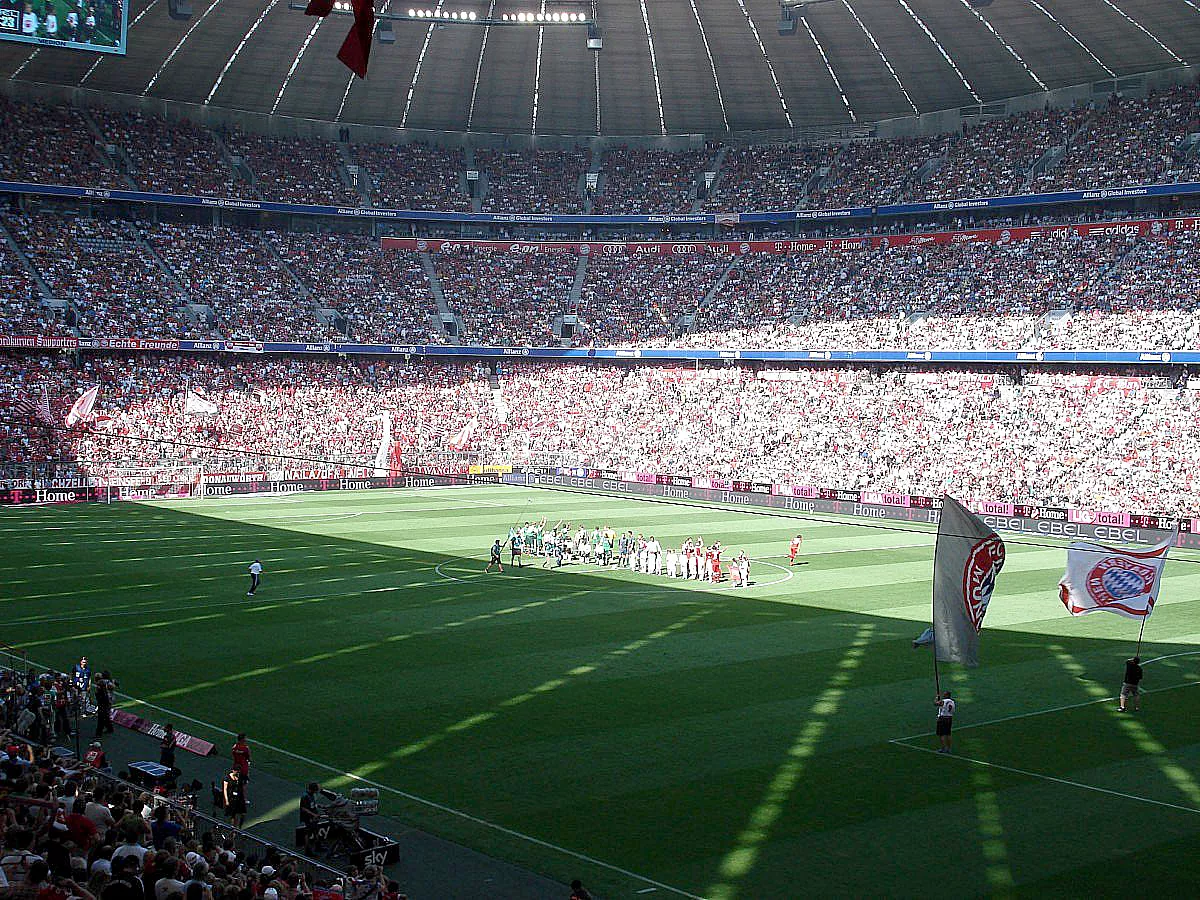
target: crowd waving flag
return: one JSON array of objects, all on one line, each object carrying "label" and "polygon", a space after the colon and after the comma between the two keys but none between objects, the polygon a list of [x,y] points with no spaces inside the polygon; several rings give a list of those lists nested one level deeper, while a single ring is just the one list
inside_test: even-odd
[{"label": "crowd waving flag", "polygon": [[41,396],[37,401],[26,397],[17,399],[14,404],[15,411],[20,414],[35,418],[45,425],[54,426],[56,423],[51,411],[49,397],[44,387]]},{"label": "crowd waving flag", "polygon": [[454,435],[450,439],[448,443],[450,448],[457,451],[462,451],[466,449],[469,444],[471,438],[477,429],[478,425],[478,418],[472,418]]},{"label": "crowd waving flag", "polygon": [[1005,545],[1002,539],[980,519],[951,497],[944,497],[940,515],[934,562],[933,599],[933,621],[935,660],[961,663],[971,667],[978,666],[979,635],[996,582],[1005,560]]},{"label": "crowd waving flag", "polygon": [[65,420],[65,424],[69,428],[80,422],[87,423],[93,418],[93,409],[97,398],[99,386],[97,385],[84,392],[75,402],[70,409]]},{"label": "crowd waving flag", "polygon": [[1101,610],[1114,612],[1127,617],[1144,619],[1152,613],[1157,597],[1161,574],[1171,542],[1169,539],[1144,551],[1124,550],[1086,541],[1074,542],[1069,546],[1066,572],[1060,582],[1060,599],[1074,617]]},{"label": "crowd waving flag", "polygon": [[194,389],[189,388],[186,392],[185,399],[185,414],[216,415],[219,411],[217,404],[211,400],[206,398]]}]

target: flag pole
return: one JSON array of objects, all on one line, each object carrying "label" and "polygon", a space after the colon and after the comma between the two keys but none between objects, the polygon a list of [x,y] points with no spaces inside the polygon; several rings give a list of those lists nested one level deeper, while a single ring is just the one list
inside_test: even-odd
[{"label": "flag pole", "polygon": [[1148,611],[1142,618],[1138,636],[1137,647],[1135,651],[1135,656],[1140,658],[1140,649],[1146,621],[1149,615]]},{"label": "flag pole", "polygon": [[941,516],[945,506],[945,494],[943,494],[943,506],[939,513],[939,520],[938,529],[935,538],[933,577],[931,581],[931,595],[932,599],[931,622],[933,629],[933,640],[931,645],[933,660],[933,668],[935,680],[935,691],[937,698],[941,699],[940,678],[938,663],[938,650],[936,636],[937,630],[936,600],[937,596],[936,585],[937,577],[936,565],[938,546],[940,540],[941,524]]}]

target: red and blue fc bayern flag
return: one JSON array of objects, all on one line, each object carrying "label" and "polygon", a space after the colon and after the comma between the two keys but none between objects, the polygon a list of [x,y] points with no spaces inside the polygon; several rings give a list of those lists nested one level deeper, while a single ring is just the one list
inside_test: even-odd
[{"label": "red and blue fc bayern flag", "polygon": [[1131,618],[1144,618],[1151,614],[1158,596],[1160,578],[1171,542],[1169,539],[1146,550],[1124,550],[1086,541],[1072,543],[1068,549],[1067,569],[1060,583],[1060,598],[1070,613],[1077,616],[1100,610],[1109,611]]}]

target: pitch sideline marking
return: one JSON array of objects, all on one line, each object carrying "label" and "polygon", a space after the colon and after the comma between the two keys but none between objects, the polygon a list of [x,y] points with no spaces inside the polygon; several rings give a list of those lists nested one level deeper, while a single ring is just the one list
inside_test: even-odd
[{"label": "pitch sideline marking", "polygon": [[1195,651],[1188,651],[1161,656],[1145,661],[1142,665],[1147,665],[1154,662],[1185,656],[1200,655],[1200,650]]},{"label": "pitch sideline marking", "polygon": [[935,749],[915,746],[900,740],[891,740],[890,743],[923,753],[942,755],[969,763],[1068,786],[1186,812],[1200,815],[1200,809],[1189,807],[1113,790],[1005,765],[954,754],[941,754]]},{"label": "pitch sideline marking", "polygon": [[[323,770],[396,795],[411,801],[502,833],[557,852],[693,900],[705,900],[700,896],[587,855],[520,832],[454,808],[332,766],[259,740],[249,742],[271,751]],[[235,732],[123,693],[119,693],[136,704],[144,706],[202,726],[228,736],[236,736]]]},{"label": "pitch sideline marking", "polygon": [[[1011,715],[989,720],[954,727],[955,732],[1026,718],[1081,708],[1102,703],[1112,702],[1118,699],[1115,695],[1102,698]],[[1142,694],[1157,693],[1200,685],[1200,681],[1193,681],[1151,689],[1141,690]],[[889,743],[903,744],[910,747],[906,742],[920,738],[936,736],[935,730],[889,740]]]}]

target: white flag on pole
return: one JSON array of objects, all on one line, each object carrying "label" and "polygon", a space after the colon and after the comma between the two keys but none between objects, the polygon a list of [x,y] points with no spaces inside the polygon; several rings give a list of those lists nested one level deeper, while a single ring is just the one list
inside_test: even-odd
[{"label": "white flag on pole", "polygon": [[456,434],[452,436],[448,442],[448,446],[452,449],[458,451],[462,451],[466,449],[471,438],[477,429],[478,425],[478,418],[473,418],[464,425]]},{"label": "white flag on pole", "polygon": [[66,416],[65,423],[67,427],[73,427],[76,423],[91,421],[93,408],[97,398],[99,386],[97,385],[84,392],[74,403]]},{"label": "white flag on pole", "polygon": [[388,472],[388,463],[392,442],[392,418],[390,412],[384,411],[376,417],[380,422],[382,427],[380,441],[377,448],[374,460],[374,475],[378,477],[386,476]]},{"label": "white flag on pole", "polygon": [[1069,546],[1066,571],[1060,583],[1060,598],[1070,613],[1077,616],[1100,610],[1111,611],[1130,618],[1143,618],[1150,615],[1157,599],[1160,577],[1171,542],[1169,539],[1145,551],[1124,550],[1086,541],[1074,542]]},{"label": "white flag on pole", "polygon": [[216,403],[204,397],[194,390],[190,388],[187,392],[185,402],[185,414],[200,414],[213,415],[217,414],[219,410]]},{"label": "white flag on pole", "polygon": [[1005,560],[1005,545],[1001,538],[980,519],[951,497],[945,496],[940,514],[934,561],[933,602],[933,623],[935,655],[937,660],[958,662],[971,667],[978,666],[979,635],[996,582]]}]

